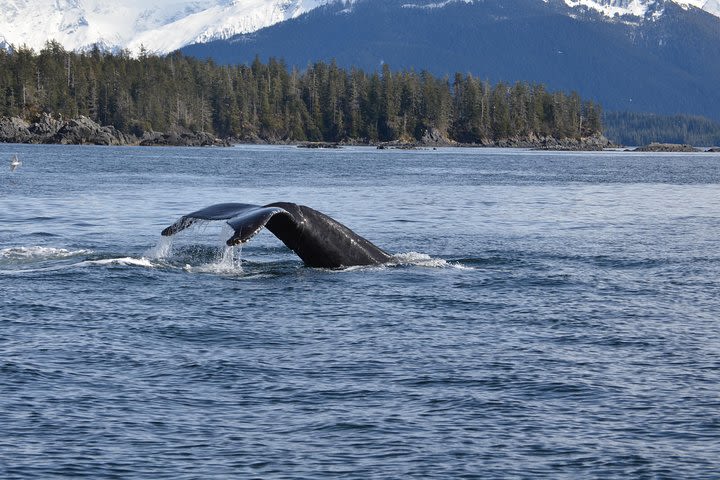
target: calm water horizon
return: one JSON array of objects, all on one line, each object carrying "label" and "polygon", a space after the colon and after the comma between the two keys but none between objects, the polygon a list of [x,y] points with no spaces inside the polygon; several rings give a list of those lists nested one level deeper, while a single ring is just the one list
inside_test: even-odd
[{"label": "calm water horizon", "polygon": [[[0,478],[271,478],[275,479],[358,478],[720,478],[720,153],[656,154],[613,152],[543,152],[493,149],[381,150],[360,147],[313,151],[289,146],[240,146],[222,149],[12,145],[0,144],[0,238]],[[266,230],[242,248],[223,247],[232,230],[216,221],[164,241],[158,233],[184,214],[215,203],[299,202],[325,212],[394,255],[389,265],[338,270],[310,269]],[[13,153],[24,162],[14,173],[7,167]]]}]

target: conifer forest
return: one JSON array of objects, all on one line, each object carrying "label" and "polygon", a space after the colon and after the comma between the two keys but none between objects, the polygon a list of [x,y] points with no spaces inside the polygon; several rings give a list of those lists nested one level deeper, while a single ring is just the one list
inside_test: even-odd
[{"label": "conifer forest", "polygon": [[553,137],[558,139],[587,137],[602,131],[600,106],[573,93],[548,91],[543,85],[521,82],[492,84],[468,74],[439,78],[426,72],[404,71],[396,72],[386,65],[376,72],[340,68],[334,62],[310,64],[303,69],[289,68],[282,60],[270,59],[266,64],[257,59],[249,65],[222,65],[174,53],[164,57],[142,54],[136,58],[124,52],[109,54],[96,49],[81,53],[69,52],[57,43],[49,42],[39,53],[27,48],[0,51],[0,117],[16,116],[31,121],[44,113],[63,118],[85,116],[102,125],[112,125],[122,132],[140,135],[144,132],[186,129],[244,141],[351,141],[358,142],[415,141],[431,130],[461,143],[478,144],[513,138]]}]

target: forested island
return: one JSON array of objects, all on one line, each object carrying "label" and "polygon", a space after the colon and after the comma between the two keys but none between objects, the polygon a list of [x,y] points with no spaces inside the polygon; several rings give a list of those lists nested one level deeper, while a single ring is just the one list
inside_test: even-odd
[{"label": "forested island", "polygon": [[145,144],[213,144],[235,142],[280,143],[303,142],[337,142],[361,144],[459,144],[583,149],[607,147],[602,131],[600,106],[573,93],[547,91],[543,85],[519,82],[493,84],[463,73],[440,79],[426,72],[405,71],[394,72],[386,64],[377,72],[340,68],[333,63],[315,63],[302,70],[288,68],[281,60],[270,59],[266,64],[256,59],[251,65],[225,66],[175,53],[164,57],[142,54],[137,59],[126,53],[111,54],[95,49],[85,53],[67,52],[58,43],[50,42],[38,53],[24,47],[0,53],[0,140],[10,142]]}]

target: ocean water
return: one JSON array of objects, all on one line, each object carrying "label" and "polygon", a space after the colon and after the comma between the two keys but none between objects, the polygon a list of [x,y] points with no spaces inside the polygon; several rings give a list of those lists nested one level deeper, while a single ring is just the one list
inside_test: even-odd
[{"label": "ocean water", "polygon": [[[720,154],[561,153],[482,149],[395,151],[354,148],[327,150],[247,146],[219,149],[0,145],[0,160],[16,153],[24,163],[12,174],[6,165],[0,172],[0,479],[139,478],[165,479],[254,478],[293,479],[342,478],[720,478]],[[279,200],[305,204],[329,214],[395,255],[390,265],[336,270],[309,269],[267,231],[240,249],[224,248],[230,229],[217,221],[164,241],[158,233],[185,213],[219,202],[269,203]]]}]

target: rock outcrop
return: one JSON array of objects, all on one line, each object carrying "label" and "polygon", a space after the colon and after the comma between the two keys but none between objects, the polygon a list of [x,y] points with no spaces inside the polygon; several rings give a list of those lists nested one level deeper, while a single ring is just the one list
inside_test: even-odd
[{"label": "rock outcrop", "polygon": [[534,148],[549,150],[574,151],[601,151],[607,148],[612,148],[616,146],[608,139],[603,135],[598,134],[578,139],[574,138],[569,138],[557,140],[551,137],[547,137],[540,140],[540,146]]},{"label": "rock outcrop", "polygon": [[568,151],[601,151],[607,148],[612,148],[616,146],[602,134],[596,134],[591,136],[579,138],[569,138],[559,139],[550,136],[546,137],[538,137],[531,135],[530,137],[518,138],[517,137],[499,141],[491,142],[490,146],[503,147],[529,148],[539,150]]},{"label": "rock outcrop", "polygon": [[82,116],[78,118],[63,122],[54,134],[44,143],[50,143],[80,145],[86,144],[99,145],[126,145],[133,144],[137,141],[134,136],[127,136],[112,126],[101,126],[86,117]]},{"label": "rock outcrop", "polygon": [[84,144],[105,145],[129,145],[134,144],[138,141],[134,136],[125,134],[110,126],[101,126],[83,115],[76,119],[66,120],[56,119],[47,114],[42,114],[36,121],[29,123],[22,119],[17,117],[4,118],[0,119],[0,142],[11,143],[56,144],[69,144],[80,145]]},{"label": "rock outcrop", "polygon": [[642,152],[699,152],[700,150],[696,148],[691,145],[683,144],[659,143],[651,143],[651,144],[644,146],[636,148],[635,151]]},{"label": "rock outcrop", "polygon": [[0,142],[9,143],[30,143],[34,136],[29,130],[30,125],[22,119],[15,117],[4,117],[0,119]]},{"label": "rock outcrop", "polygon": [[231,144],[226,140],[220,139],[206,132],[177,131],[165,133],[152,131],[150,132],[145,132],[139,141],[139,145],[144,146],[228,146]]},{"label": "rock outcrop", "polygon": [[342,148],[340,144],[336,142],[304,142],[297,145],[298,148],[317,149],[337,149]]},{"label": "rock outcrop", "polygon": [[54,118],[48,114],[42,114],[37,120],[31,123],[17,117],[6,117],[0,118],[0,142],[12,143],[92,145],[130,145],[175,146],[226,146],[230,143],[205,132],[192,132],[188,130],[177,131],[168,133],[154,132],[145,132],[140,139],[134,135],[124,133],[111,126],[101,126],[89,118],[83,116],[69,120],[62,120]]},{"label": "rock outcrop", "polygon": [[436,128],[428,128],[423,134],[419,143],[420,145],[425,146],[439,147],[444,146],[454,146],[458,143],[451,140],[439,130]]},{"label": "rock outcrop", "polygon": [[553,137],[538,137],[533,135],[525,137],[514,137],[498,140],[487,139],[477,144],[461,144],[448,139],[437,131],[427,133],[420,141],[411,141],[407,142],[397,141],[380,143],[377,148],[384,149],[410,149],[426,147],[441,147],[445,146],[476,147],[521,148],[541,150],[570,151],[601,151],[607,148],[613,148],[617,146],[601,134],[594,135],[578,139],[574,138],[557,139]]}]

